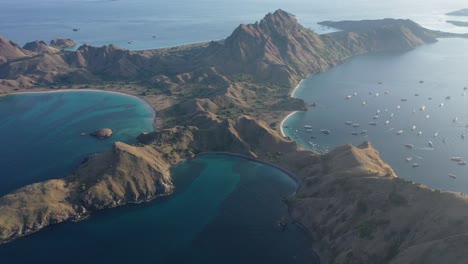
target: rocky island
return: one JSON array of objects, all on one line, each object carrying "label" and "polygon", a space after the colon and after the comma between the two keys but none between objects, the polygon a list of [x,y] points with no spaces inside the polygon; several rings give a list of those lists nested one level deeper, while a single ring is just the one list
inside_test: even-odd
[{"label": "rocky island", "polygon": [[28,185],[0,198],[0,243],[5,243],[40,230],[49,225],[83,218],[95,211],[127,204],[146,202],[172,193],[174,189],[169,167],[204,152],[225,152],[234,153],[275,165],[291,173],[301,184],[296,195],[287,200],[292,219],[319,238],[319,249],[329,263],[456,263],[468,256],[464,248],[468,226],[468,198],[461,194],[437,191],[399,178],[371,144],[366,142],[359,146],[342,146],[324,155],[307,150],[280,135],[278,125],[287,112],[308,110],[303,100],[288,97],[291,89],[310,73],[321,73],[355,55],[375,52],[404,51],[437,41],[437,37],[459,37],[454,34],[428,30],[411,21],[390,19],[369,21],[324,22],[343,31],[320,36],[299,24],[294,16],[282,10],[278,10],[254,24],[240,26],[225,40],[154,50],[130,51],[111,45],[98,48],[85,45],[74,51],[65,51],[52,54],[38,50],[26,50],[0,37],[0,93],[30,90],[89,88],[118,91],[140,96],[152,104],[158,114],[156,131],[140,135],[136,146],[117,142],[110,151],[89,157],[71,174],[63,178]]},{"label": "rocky island", "polygon": [[99,139],[104,139],[109,138],[113,135],[113,131],[111,129],[107,128],[103,128],[95,131],[91,133],[90,134],[90,135]]}]

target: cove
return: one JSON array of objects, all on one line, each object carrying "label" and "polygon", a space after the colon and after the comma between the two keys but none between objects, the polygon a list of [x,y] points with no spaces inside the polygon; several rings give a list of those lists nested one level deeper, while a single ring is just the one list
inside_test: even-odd
[{"label": "cove", "polygon": [[158,263],[316,263],[315,256],[310,248],[310,237],[300,228],[290,223],[285,231],[280,230],[277,224],[280,219],[288,215],[287,207],[281,200],[293,194],[297,187],[295,182],[289,176],[274,168],[238,157],[215,154],[206,154],[195,159],[176,166],[172,172],[175,178],[176,193],[170,197],[145,204],[102,211],[92,215],[89,219],[81,222],[61,224],[0,247],[0,255],[2,259],[16,263]]},{"label": "cove", "polygon": [[[132,143],[141,132],[153,130],[154,112],[150,106],[135,97],[115,93],[87,91],[66,92],[15,94],[0,97],[0,145],[2,149],[0,156],[0,196],[25,185],[54,178],[60,178],[65,176],[69,173],[88,155],[110,149],[113,143],[117,141]],[[90,132],[103,127],[111,128],[114,132],[114,136],[106,140],[100,140],[87,136],[81,136],[81,132]]]},{"label": "cove", "polygon": [[[309,103],[315,103],[317,107],[312,107],[306,112],[297,113],[284,122],[286,135],[295,140],[303,146],[322,152],[330,150],[337,146],[348,143],[357,145],[367,140],[374,144],[384,159],[394,168],[398,175],[406,179],[425,184],[433,188],[463,192],[468,193],[468,168],[451,160],[452,157],[459,157],[464,160],[468,159],[468,91],[463,88],[468,86],[468,79],[466,73],[468,54],[466,49],[468,41],[463,39],[440,39],[438,43],[427,45],[405,53],[364,55],[354,58],[324,73],[312,76],[303,82],[295,95]],[[321,134],[320,129],[330,129],[330,135]],[[306,129],[304,125],[312,125],[312,131]],[[457,175],[456,179],[449,178],[449,174]],[[347,121],[358,126],[346,125]],[[410,143],[414,148],[404,146]]]}]

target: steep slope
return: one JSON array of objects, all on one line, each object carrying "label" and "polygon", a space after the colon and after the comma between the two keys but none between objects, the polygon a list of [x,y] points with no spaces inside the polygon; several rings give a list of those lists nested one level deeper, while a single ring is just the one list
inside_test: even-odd
[{"label": "steep slope", "polygon": [[5,63],[9,60],[24,57],[31,55],[29,52],[25,51],[18,46],[19,45],[1,36],[0,37],[0,64]]},{"label": "steep slope", "polygon": [[343,30],[343,32],[329,34],[347,49],[354,53],[378,52],[395,51],[404,51],[412,49],[423,44],[432,43],[437,41],[436,37],[441,36],[441,32],[429,30],[422,27],[411,20],[395,19],[384,19],[380,20],[344,21],[334,22],[330,21],[320,22],[320,24]]},{"label": "steep slope", "polygon": [[94,210],[114,207],[125,204],[145,202],[171,193],[173,189],[169,171],[170,164],[165,161],[155,150],[147,147],[137,148],[121,143],[116,143],[112,151],[89,157],[76,172],[65,178],[33,184],[22,188],[12,193],[0,198],[0,244],[37,231],[49,225],[72,220],[78,220],[88,215]]},{"label": "steep slope", "polygon": [[273,14],[269,14],[258,23],[246,25],[241,25],[221,44],[213,42],[209,50],[211,63],[216,64],[221,71],[229,74],[244,73],[253,75],[259,80],[290,85],[297,81],[297,77],[326,70],[330,67],[339,63],[351,54],[328,37],[322,37],[312,31],[305,28],[298,23],[294,16],[282,10],[277,10]]},{"label": "steep slope", "polygon": [[320,249],[327,257],[330,263],[462,263],[467,255],[463,246],[467,239],[468,225],[468,200],[466,196],[448,192],[437,192],[426,187],[396,177],[391,167],[384,163],[378,153],[368,142],[358,147],[348,146],[340,147],[325,155],[318,161],[297,172],[303,183],[296,197],[289,202],[293,218],[301,223],[318,236],[321,245]]}]

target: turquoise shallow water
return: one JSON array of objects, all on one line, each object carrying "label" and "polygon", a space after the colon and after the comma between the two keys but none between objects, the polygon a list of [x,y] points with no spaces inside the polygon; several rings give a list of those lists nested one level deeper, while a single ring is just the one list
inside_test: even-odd
[{"label": "turquoise shallow water", "polygon": [[[176,193],[172,196],[146,204],[123,207],[94,213],[89,219],[76,223],[67,223],[54,226],[0,247],[0,263],[190,263],[317,263],[314,253],[310,249],[311,240],[308,234],[293,224],[282,232],[277,225],[279,220],[288,215],[287,208],[282,199],[293,194],[297,187],[292,179],[279,170],[238,157],[210,154],[176,166],[172,172],[175,179]],[[131,142],[140,132],[152,129],[153,111],[136,98],[108,93],[90,92],[57,93],[18,95],[0,97],[0,144],[2,148],[0,160],[0,192],[4,194],[25,184],[66,175],[88,154],[108,150],[116,140]],[[101,127],[111,127],[116,133],[113,138],[103,141],[80,135],[82,131],[92,131]]]},{"label": "turquoise shallow water", "polygon": [[277,221],[287,214],[287,208],[281,199],[292,194],[296,188],[295,182],[278,170],[240,158],[213,154],[203,156],[175,167],[173,171],[177,192],[172,197],[147,204],[114,209],[96,213],[90,219],[77,223],[62,224],[0,247],[0,256],[9,263],[254,263],[317,263],[308,246],[311,242],[307,234],[294,225],[290,225],[286,231],[278,230]]},{"label": "turquoise shallow water", "polygon": [[[304,82],[295,95],[310,103],[315,102],[317,107],[293,116],[284,123],[291,127],[284,131],[304,146],[321,151],[326,151],[339,145],[349,143],[356,145],[368,139],[377,147],[383,157],[397,172],[402,177],[437,188],[468,193],[468,168],[449,159],[455,156],[460,157],[465,161],[468,157],[468,95],[463,96],[464,87],[468,87],[468,79],[466,73],[468,57],[467,45],[468,41],[463,39],[442,39],[438,43],[421,47],[406,53],[369,55],[357,57],[325,73],[313,76]],[[327,136],[321,133],[319,129],[331,129],[331,134]],[[346,125],[347,121],[359,124],[357,128]],[[304,125],[312,125],[313,131],[307,132]],[[405,148],[404,144],[414,144],[414,149]],[[449,173],[457,176],[457,180],[449,179]],[[406,157],[412,157],[412,162],[406,162]],[[421,166],[413,169],[413,163],[417,163]],[[395,134],[399,130],[404,130],[402,135]],[[370,122],[377,122],[376,126],[369,125]],[[366,134],[360,135],[363,130],[367,130]],[[344,99],[350,94],[352,99]],[[425,105],[425,111],[419,110]],[[431,140],[433,147],[428,146]],[[372,119],[378,114],[378,119]],[[412,126],[417,126],[413,132]],[[359,135],[352,135],[353,131]],[[466,134],[466,139],[461,138]]]},{"label": "turquoise shallow water", "polygon": [[[0,196],[24,185],[48,179],[63,177],[79,164],[81,160],[90,154],[107,150],[117,141],[132,142],[139,133],[153,130],[153,110],[136,98],[117,94],[98,92],[64,92],[60,93],[24,94],[0,97],[0,144],[2,148],[0,162]],[[105,127],[111,128],[115,132],[114,136],[106,140],[100,140],[87,136],[81,136],[81,132],[89,132]]]}]

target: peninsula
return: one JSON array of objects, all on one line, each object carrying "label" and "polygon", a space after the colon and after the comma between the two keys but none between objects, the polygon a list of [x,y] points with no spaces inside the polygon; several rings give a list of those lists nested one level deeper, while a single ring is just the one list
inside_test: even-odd
[{"label": "peninsula", "polygon": [[307,111],[304,101],[289,96],[291,89],[309,74],[321,73],[355,55],[391,51],[406,51],[428,43],[436,42],[438,37],[459,37],[458,35],[428,30],[411,21],[390,19],[369,21],[324,22],[343,30],[332,34],[319,35],[299,24],[294,16],[282,10],[278,10],[254,24],[241,25],[225,40],[154,50],[130,51],[111,45],[98,48],[85,45],[74,51],[47,52],[43,43],[34,43],[29,51],[12,42],[0,37],[0,93],[7,94],[16,92],[58,89],[98,89],[122,92],[143,97],[157,110],[157,131],[140,134],[136,146],[117,142],[110,151],[86,158],[76,171],[63,178],[28,185],[0,198],[0,243],[5,243],[40,230],[47,226],[67,221],[83,219],[94,211],[134,203],[140,203],[171,194],[174,190],[169,167],[203,152],[219,151],[239,154],[278,166],[292,173],[301,184],[298,193],[287,201],[293,219],[319,238],[319,249],[330,263],[457,263],[468,256],[464,247],[468,231],[468,198],[461,194],[435,191],[424,186],[400,179],[369,142],[357,146],[343,146],[323,155],[307,150],[280,135],[280,122],[290,111]]}]

